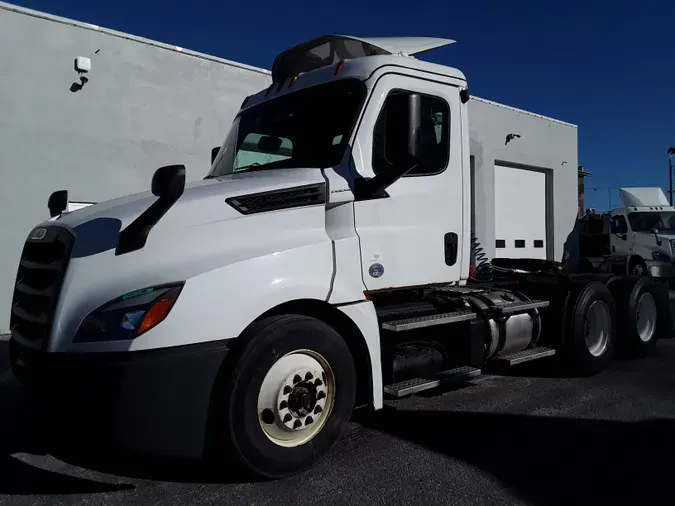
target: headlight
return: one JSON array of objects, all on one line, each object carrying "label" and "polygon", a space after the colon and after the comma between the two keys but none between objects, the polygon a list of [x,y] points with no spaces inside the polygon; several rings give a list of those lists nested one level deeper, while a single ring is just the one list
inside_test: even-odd
[{"label": "headlight", "polygon": [[652,255],[653,260],[663,262],[670,262],[671,258],[666,253],[659,251],[654,251],[653,250]]},{"label": "headlight", "polygon": [[184,282],[145,288],[126,294],[103,305],[91,313],[82,321],[73,342],[117,341],[134,339],[157,325],[165,319],[174,305],[182,289]]}]

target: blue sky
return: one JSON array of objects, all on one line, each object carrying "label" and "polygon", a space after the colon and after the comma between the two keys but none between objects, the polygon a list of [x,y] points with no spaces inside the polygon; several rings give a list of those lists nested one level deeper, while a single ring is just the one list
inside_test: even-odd
[{"label": "blue sky", "polygon": [[433,36],[453,38],[459,43],[425,55],[424,59],[460,68],[467,76],[473,94],[579,125],[579,162],[594,174],[587,182],[587,206],[607,209],[611,192],[613,205],[618,204],[618,192],[606,188],[656,185],[668,187],[667,147],[675,144],[675,0],[592,0],[578,1],[522,0],[430,1],[382,0],[325,2],[263,0],[244,2],[149,0],[13,0],[16,4],[269,69],[277,51],[322,33],[341,33],[360,36]]}]

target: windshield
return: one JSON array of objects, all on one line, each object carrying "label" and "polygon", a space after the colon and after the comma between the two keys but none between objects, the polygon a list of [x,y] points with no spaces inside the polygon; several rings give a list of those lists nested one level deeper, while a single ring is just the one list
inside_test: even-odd
[{"label": "windshield", "polygon": [[628,217],[633,231],[651,231],[651,229],[666,230],[670,230],[675,229],[675,212],[669,211],[662,212],[642,212],[630,213]]},{"label": "windshield", "polygon": [[208,177],[218,177],[242,171],[287,168],[325,168],[339,165],[365,96],[365,85],[360,81],[353,79],[345,79],[305,89],[261,104],[241,113],[236,117],[229,134],[212,166]]}]

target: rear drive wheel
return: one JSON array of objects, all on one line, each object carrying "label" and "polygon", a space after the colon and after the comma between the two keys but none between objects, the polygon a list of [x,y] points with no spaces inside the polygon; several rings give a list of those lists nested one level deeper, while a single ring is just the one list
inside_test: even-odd
[{"label": "rear drive wheel", "polygon": [[335,330],[317,319],[296,315],[270,317],[256,323],[242,335],[243,347],[231,372],[225,372],[213,394],[223,398],[213,398],[211,403],[219,408],[220,415],[212,426],[214,431],[220,434],[220,449],[231,451],[247,471],[259,478],[273,479],[285,477],[308,469],[324,458],[346,430],[355,403],[356,377],[354,362],[348,346]]},{"label": "rear drive wheel", "polygon": [[601,281],[592,281],[582,288],[577,298],[570,315],[566,348],[568,359],[575,370],[582,375],[590,375],[598,373],[605,368],[613,355],[615,344],[615,306],[611,293]]},{"label": "rear drive wheel", "polygon": [[659,318],[660,310],[657,298],[656,284],[649,277],[641,277],[636,280],[624,279],[622,284],[618,284],[614,292],[618,307],[619,337],[619,343],[623,351],[631,356],[640,358],[649,355],[655,347],[659,336]]}]

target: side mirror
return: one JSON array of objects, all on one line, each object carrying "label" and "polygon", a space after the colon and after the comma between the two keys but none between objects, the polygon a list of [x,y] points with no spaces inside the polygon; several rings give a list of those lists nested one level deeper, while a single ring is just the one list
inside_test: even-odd
[{"label": "side mirror", "polygon": [[63,213],[67,209],[68,201],[68,190],[60,190],[52,193],[48,200],[48,208],[50,212],[50,217],[54,217]]},{"label": "side mirror", "polygon": [[216,146],[218,147],[214,147],[211,151],[211,164],[213,164],[220,150],[220,146]]},{"label": "side mirror", "polygon": [[272,154],[276,154],[279,150],[282,144],[282,139],[278,137],[266,136],[262,136],[257,143],[257,147],[258,151],[265,153]]},{"label": "side mirror", "polygon": [[662,241],[660,240],[658,235],[659,231],[657,228],[651,228],[651,233],[655,236],[656,242],[657,245],[660,246],[662,245]]},{"label": "side mirror", "polygon": [[162,167],[156,170],[153,176],[151,185],[152,193],[156,196],[163,200],[176,201],[183,193],[185,186],[185,165],[171,165]]},{"label": "side mirror", "polygon": [[162,167],[156,170],[153,176],[151,185],[152,193],[159,198],[123,230],[120,233],[115,254],[119,255],[142,249],[145,245],[150,231],[183,194],[185,187],[185,165],[172,165]]},{"label": "side mirror", "polygon": [[390,166],[383,172],[368,180],[357,179],[355,189],[357,198],[371,198],[379,194],[399,179],[416,167],[425,148],[421,134],[422,126],[422,96],[416,93],[403,93],[387,97],[385,113],[384,157]]},{"label": "side mirror", "polygon": [[421,95],[414,93],[403,93],[390,96],[387,100],[385,131],[385,142],[384,149],[386,161],[393,166],[394,171],[400,174],[399,178],[411,170],[418,162],[423,148],[421,144],[420,133],[422,116]]}]

